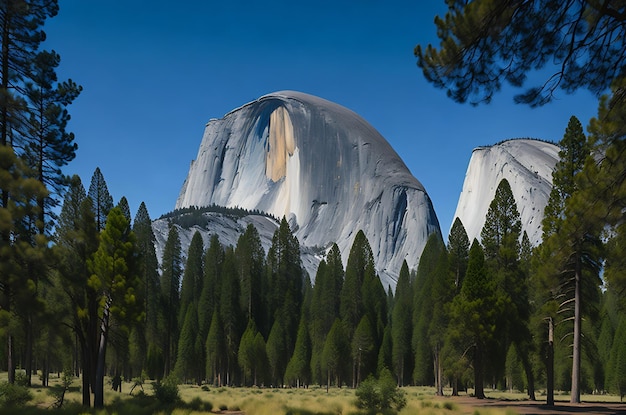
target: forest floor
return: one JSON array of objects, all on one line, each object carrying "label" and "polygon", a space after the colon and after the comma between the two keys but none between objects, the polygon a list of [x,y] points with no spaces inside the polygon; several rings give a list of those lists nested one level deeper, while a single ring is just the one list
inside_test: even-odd
[{"label": "forest floor", "polygon": [[[482,413],[481,410],[493,410],[499,413],[525,415],[566,415],[589,414],[597,415],[622,414],[626,414],[626,403],[614,402],[602,402],[602,396],[592,395],[588,395],[587,398],[592,397],[593,401],[585,401],[579,404],[570,404],[569,401],[557,401],[554,406],[547,406],[545,400],[532,401],[525,399],[512,399],[490,398],[479,400],[471,396],[447,397],[436,398],[444,402],[450,402],[461,408],[477,410]],[[617,397],[611,396],[604,398],[612,398],[613,401]]]},{"label": "forest floor", "polygon": [[[194,385],[179,385],[179,392],[182,401],[181,405],[166,411],[148,412],[178,415],[218,414],[231,415],[324,414],[357,414],[354,389],[346,388],[332,388],[327,392],[324,387],[314,386],[299,389],[287,388],[201,387]],[[537,401],[529,401],[524,392],[509,392],[486,390],[487,399],[479,400],[466,393],[455,397],[450,396],[451,390],[444,390],[446,396],[436,397],[434,388],[424,387],[403,387],[408,404],[398,415],[535,415],[566,415],[589,414],[599,415],[626,414],[626,405],[616,395],[581,395],[583,403],[575,405],[569,403],[569,394],[557,393],[555,406],[549,408],[545,403],[544,391],[537,391]],[[109,384],[105,389],[105,404],[108,409],[105,413],[121,415],[147,413],[142,406],[147,401],[128,395],[132,384],[123,382],[123,393],[113,392]],[[47,413],[53,400],[47,388],[34,385],[30,390],[34,398],[27,406],[34,410],[23,413],[39,415]],[[61,414],[103,413],[95,411],[86,412],[81,405],[80,382],[77,378],[66,396],[68,406]],[[144,386],[144,392],[148,397],[153,394],[152,382],[148,381]],[[211,408],[211,412],[199,410],[198,406]],[[52,386],[59,381],[55,376],[50,379]],[[4,380],[4,374],[0,374],[0,381]]]}]

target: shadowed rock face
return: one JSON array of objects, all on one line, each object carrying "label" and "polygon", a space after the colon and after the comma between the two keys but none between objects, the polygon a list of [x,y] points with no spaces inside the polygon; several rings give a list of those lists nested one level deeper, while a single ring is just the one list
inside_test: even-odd
[{"label": "shadowed rock face", "polygon": [[[355,234],[361,229],[366,233],[376,259],[376,266],[385,287],[391,283],[393,287],[403,260],[412,268],[416,267],[424,245],[430,233],[440,232],[438,221],[429,198],[422,184],[413,177],[401,159],[382,136],[360,116],[341,106],[314,96],[290,91],[282,91],[262,97],[227,114],[221,119],[213,119],[207,125],[197,158],[192,164],[176,204],[177,208],[215,204],[224,206],[263,210],[277,217],[287,217],[301,244],[305,246],[328,248],[333,241],[340,246],[345,265]],[[315,269],[308,269],[310,276],[315,276]]]},{"label": "shadowed rock face", "polygon": [[542,236],[541,224],[552,186],[552,172],[558,160],[559,147],[539,140],[517,139],[503,142],[493,146],[476,148],[472,154],[455,214],[464,225],[471,242],[475,237],[479,240],[489,206],[502,179],[507,179],[511,187],[521,218],[522,230],[527,232],[530,242],[535,246],[540,243]]}]

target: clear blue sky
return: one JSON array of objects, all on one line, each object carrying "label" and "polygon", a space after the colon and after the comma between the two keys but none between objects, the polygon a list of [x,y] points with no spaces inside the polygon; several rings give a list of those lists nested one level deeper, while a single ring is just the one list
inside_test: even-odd
[{"label": "clear blue sky", "polygon": [[85,89],[69,110],[72,116],[69,129],[75,133],[79,149],[76,158],[64,172],[79,175],[87,189],[96,166],[101,169],[115,202],[126,195],[133,215],[144,200],[153,219],[173,209],[191,160],[195,158],[208,119],[221,117],[229,111],[270,92],[287,89],[305,92],[339,103],[361,115],[387,139],[431,197],[445,237],[449,230],[473,147],[512,138],[531,137],[559,141],[572,114],[579,117],[584,126],[596,112],[597,99],[584,90],[574,95],[560,94],[557,102],[536,110],[513,104],[511,91],[502,91],[490,104],[477,107],[455,103],[425,81],[412,53],[415,44],[437,43],[434,16],[445,13],[445,0],[383,1],[242,1],[140,0],[110,1],[60,0],[60,13],[46,23],[47,47],[61,54],[60,80],[71,78]]}]

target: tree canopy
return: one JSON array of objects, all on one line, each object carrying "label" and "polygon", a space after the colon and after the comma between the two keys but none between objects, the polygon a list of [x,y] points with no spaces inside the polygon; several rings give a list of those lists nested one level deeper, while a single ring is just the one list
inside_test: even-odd
[{"label": "tree canopy", "polygon": [[448,11],[444,17],[436,16],[435,21],[440,42],[439,47],[417,45],[414,51],[426,79],[438,87],[447,90],[448,96],[458,102],[489,103],[505,82],[517,88],[523,87],[530,72],[546,68],[550,74],[541,84],[530,87],[514,98],[516,102],[539,106],[551,101],[559,89],[569,93],[585,87],[598,96],[606,92],[613,80],[626,76],[626,24],[626,9],[622,1],[572,0],[447,0]]}]

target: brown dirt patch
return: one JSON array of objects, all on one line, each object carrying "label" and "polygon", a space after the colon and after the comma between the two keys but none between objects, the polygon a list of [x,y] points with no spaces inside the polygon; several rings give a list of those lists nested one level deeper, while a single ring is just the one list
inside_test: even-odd
[{"label": "brown dirt patch", "polygon": [[471,414],[473,410],[483,408],[487,409],[491,408],[496,409],[510,409],[514,412],[520,415],[573,415],[582,414],[607,415],[626,415],[626,403],[609,403],[595,402],[576,404],[571,404],[568,402],[556,402],[555,406],[547,406],[544,401],[510,401],[498,399],[485,399],[481,400],[471,397],[464,396],[454,397],[449,396],[436,399],[447,402],[451,402],[463,408],[467,408]]}]

